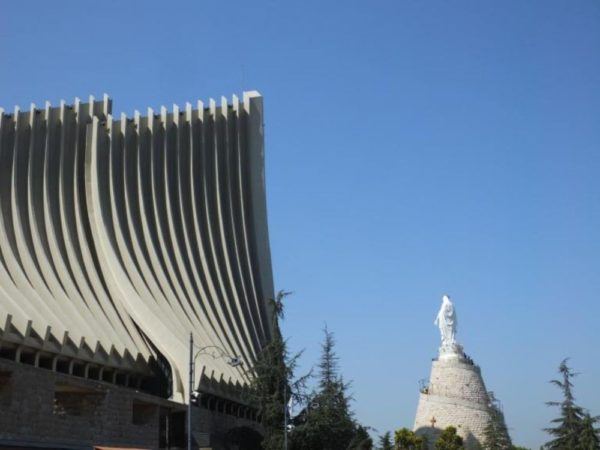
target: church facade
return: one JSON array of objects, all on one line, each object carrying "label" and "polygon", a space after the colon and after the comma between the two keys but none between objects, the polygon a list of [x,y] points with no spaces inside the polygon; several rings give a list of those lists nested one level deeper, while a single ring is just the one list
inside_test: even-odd
[{"label": "church facade", "polygon": [[[102,446],[175,447],[187,436],[186,408],[191,386],[197,400],[193,410],[192,432],[196,446],[226,448],[246,433],[246,442],[258,439],[258,416],[244,395],[255,359],[272,337],[271,303],[273,287],[266,210],[262,97],[256,92],[245,92],[243,98],[208,102],[113,117],[111,99],[79,101],[0,113],[0,446],[83,448]],[[190,333],[196,346],[191,354],[199,353],[194,378],[190,380]],[[232,367],[223,356],[234,357],[238,363]]]}]

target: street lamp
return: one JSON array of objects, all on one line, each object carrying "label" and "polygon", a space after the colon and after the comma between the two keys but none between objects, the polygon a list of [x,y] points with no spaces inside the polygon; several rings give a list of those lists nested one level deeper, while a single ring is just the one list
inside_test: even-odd
[{"label": "street lamp", "polygon": [[[239,367],[244,363],[239,357],[228,355],[226,351],[219,347],[214,345],[210,346],[201,347],[194,353],[193,333],[190,333],[189,374],[189,385],[188,408],[188,450],[192,450],[192,400],[197,394],[194,390],[195,366],[195,361],[200,354],[205,354],[209,355],[214,359],[220,358],[225,359],[227,363],[232,367]],[[212,349],[214,352],[210,352]]]}]

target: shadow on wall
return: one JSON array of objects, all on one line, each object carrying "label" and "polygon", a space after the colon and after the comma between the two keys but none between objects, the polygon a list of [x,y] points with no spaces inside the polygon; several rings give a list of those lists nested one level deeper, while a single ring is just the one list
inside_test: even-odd
[{"label": "shadow on wall", "polygon": [[[426,436],[429,448],[431,450],[435,449],[434,445],[443,430],[438,428],[432,427],[421,427],[414,432],[420,436]],[[479,441],[472,433],[468,432],[463,439],[465,449],[470,450],[479,450],[484,449],[482,445]],[[457,428],[459,435],[463,436],[464,433],[461,433],[461,428],[459,425]]]},{"label": "shadow on wall", "polygon": [[261,450],[262,448],[261,444],[263,437],[258,431],[248,427],[237,427],[228,431],[226,438],[230,449],[243,450]]}]

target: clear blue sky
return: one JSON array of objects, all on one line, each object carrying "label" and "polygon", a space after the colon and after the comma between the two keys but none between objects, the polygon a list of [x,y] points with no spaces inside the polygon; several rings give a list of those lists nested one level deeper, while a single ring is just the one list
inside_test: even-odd
[{"label": "clear blue sky", "polygon": [[418,397],[418,380],[427,376],[440,339],[432,323],[443,292],[453,295],[462,325],[458,337],[482,369],[488,386],[502,401],[515,442],[537,448],[547,438],[541,430],[554,413],[543,404],[559,395],[548,383],[562,357],[569,356],[579,373],[575,392],[581,404],[600,415],[600,125],[600,3],[596,1],[384,1],[220,2],[83,1],[37,2],[0,0],[0,105],[5,107],[110,93],[117,113],[257,89],[265,96],[268,199],[271,243],[277,287],[296,291],[288,306],[285,330],[294,349],[306,348],[303,365],[310,366],[318,356],[322,328],[325,323],[336,333],[344,375],[353,381],[357,418],[381,431],[412,425]]}]

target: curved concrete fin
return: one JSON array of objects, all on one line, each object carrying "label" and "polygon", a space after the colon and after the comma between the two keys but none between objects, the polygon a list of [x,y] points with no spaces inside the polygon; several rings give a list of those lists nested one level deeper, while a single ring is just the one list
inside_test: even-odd
[{"label": "curved concrete fin", "polygon": [[273,295],[265,203],[262,98],[255,92],[248,92],[240,99],[188,103],[142,114],[112,116],[112,102],[106,94],[98,100],[92,96],[69,105],[62,101],[54,108],[48,101],[41,110],[32,105],[28,112],[16,108],[13,115],[0,109],[0,344],[9,329],[12,339],[22,336],[22,347],[36,340],[26,336],[42,336],[44,352],[50,349],[101,368],[108,365],[121,373],[146,373],[160,351],[173,370],[173,399],[183,401],[187,394],[188,339],[190,331],[199,347],[218,347],[227,355],[240,357],[249,367],[232,369],[223,358],[200,357],[195,386],[208,375],[223,388],[248,385],[252,365],[272,334],[267,302]]}]

